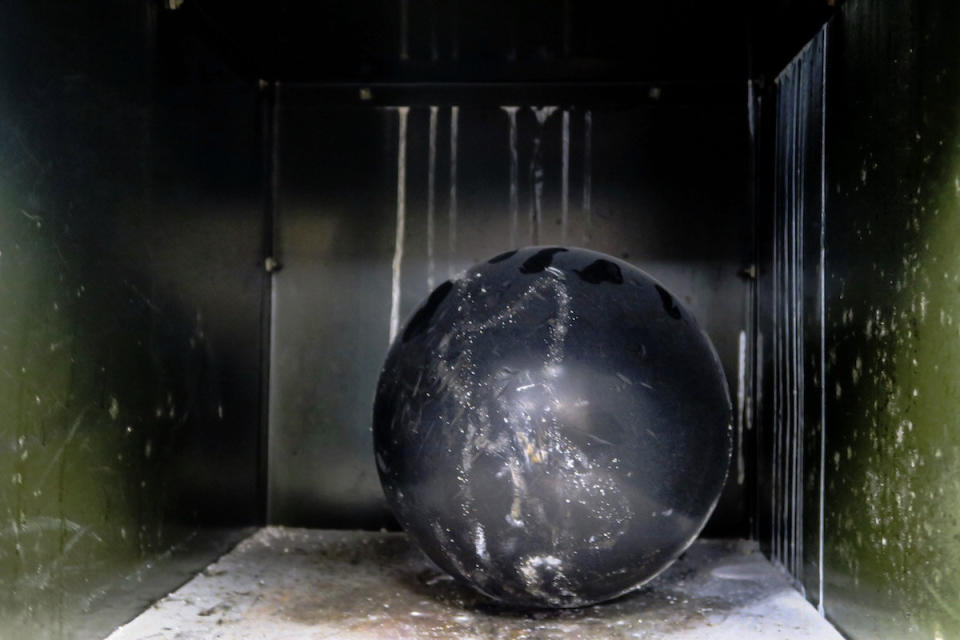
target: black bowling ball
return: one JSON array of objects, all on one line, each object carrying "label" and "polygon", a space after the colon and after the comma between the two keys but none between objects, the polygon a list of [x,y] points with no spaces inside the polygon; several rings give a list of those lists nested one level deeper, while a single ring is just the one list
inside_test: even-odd
[{"label": "black bowling ball", "polygon": [[725,379],[716,351],[694,319],[665,288],[634,266],[606,255],[582,249],[532,247],[500,255],[439,286],[413,315],[391,347],[378,383],[374,412],[375,456],[387,502],[403,528],[437,565],[484,594],[512,605],[536,607],[574,607],[610,599],[639,586],[667,567],[692,543],[718,501],[731,456],[731,407]]}]

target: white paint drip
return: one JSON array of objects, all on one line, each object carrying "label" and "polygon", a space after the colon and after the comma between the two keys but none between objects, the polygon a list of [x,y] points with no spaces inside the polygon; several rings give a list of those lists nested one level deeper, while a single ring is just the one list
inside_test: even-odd
[{"label": "white paint drip", "polygon": [[825,291],[825,228],[826,196],[825,149],[826,127],[826,80],[827,38],[822,30],[821,35],[823,49],[821,59],[821,98],[820,199],[820,262],[819,266],[820,322],[821,353],[820,364],[821,417],[819,509],[818,564],[818,613],[825,618],[824,592],[825,522],[826,423],[826,331],[825,324],[826,314]]},{"label": "white paint drip", "polygon": [[531,190],[533,194],[531,201],[531,244],[538,244],[541,236],[542,218],[542,203],[544,170],[542,163],[541,145],[543,128],[548,118],[557,110],[557,106],[547,106],[543,107],[530,107],[538,124],[538,127],[533,140],[533,151],[531,155],[530,174]]},{"label": "white paint drip", "polygon": [[561,559],[553,555],[529,555],[518,566],[520,575],[526,586],[529,593],[537,595],[547,601],[557,604],[564,603],[564,599],[549,592],[546,587],[551,587],[562,596],[575,597],[574,593],[567,588],[567,581],[562,572],[563,568],[563,563]]},{"label": "white paint drip", "polygon": [[449,198],[448,221],[449,275],[452,278],[455,274],[454,262],[456,258],[457,212],[457,159],[459,106],[452,106],[450,116],[450,167],[449,171],[450,185]]},{"label": "white paint drip", "polygon": [[584,221],[583,236],[584,241],[589,239],[590,228],[591,224],[592,168],[592,113],[588,110],[584,114],[583,188],[582,212]]},{"label": "white paint drip", "polygon": [[428,150],[427,234],[427,285],[428,291],[433,291],[435,284],[435,262],[434,255],[435,233],[435,188],[436,166],[436,147],[438,112],[438,106],[431,106],[429,119]]},{"label": "white paint drip", "polygon": [[392,264],[392,289],[389,339],[392,343],[398,331],[399,325],[399,312],[401,293],[400,289],[405,230],[405,199],[407,119],[410,107],[397,107],[399,125],[397,163],[397,194],[396,217],[396,230],[394,254]]},{"label": "white paint drip", "polygon": [[743,438],[743,433],[745,394],[746,345],[746,334],[744,330],[739,331],[738,356],[738,377],[736,418],[737,422],[737,481],[738,485],[743,485],[745,480],[744,447]]},{"label": "white paint drip", "polygon": [[530,107],[539,125],[542,127],[553,113],[557,111],[558,107],[556,106],[546,106],[542,107]]},{"label": "white paint drip", "polygon": [[517,122],[516,118],[519,107],[515,106],[503,106],[502,109],[506,112],[509,122],[509,134],[508,139],[510,158],[510,174],[509,203],[511,219],[510,238],[510,247],[516,247],[519,239],[519,201],[518,182],[519,160],[517,140]]},{"label": "white paint drip", "polygon": [[561,180],[561,242],[566,244],[568,223],[569,195],[569,138],[570,116],[569,110],[564,109],[562,115],[562,157]]}]

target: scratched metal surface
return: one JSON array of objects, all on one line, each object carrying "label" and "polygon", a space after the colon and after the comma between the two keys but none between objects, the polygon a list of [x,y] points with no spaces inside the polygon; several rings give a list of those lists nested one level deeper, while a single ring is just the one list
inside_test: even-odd
[{"label": "scratched metal surface", "polygon": [[760,542],[806,587],[806,592],[848,637],[857,639],[960,638],[960,541],[957,423],[960,297],[960,261],[957,249],[960,230],[960,121],[955,110],[960,94],[960,67],[955,56],[960,6],[949,0],[888,3],[872,0],[839,2],[836,16],[777,80],[775,101],[765,103],[776,110],[776,158],[769,156],[776,192],[768,200],[777,224],[757,232],[769,240],[767,257],[760,260],[760,298],[769,301],[775,317],[760,323],[764,351],[776,365],[764,372],[766,405],[760,423],[772,425],[761,451],[759,474],[763,492],[773,498],[758,514]]},{"label": "scratched metal surface", "polygon": [[259,174],[256,89],[227,84],[216,88],[164,84],[156,58],[156,3],[122,2],[100,5],[57,3],[3,3],[0,11],[0,449],[0,636],[39,640],[96,637],[137,612],[247,534],[242,525],[257,522],[260,303],[261,299]]},{"label": "scratched metal surface", "polygon": [[640,590],[609,603],[578,609],[554,610],[515,610],[501,608],[440,572],[399,533],[315,530],[269,527],[259,531],[179,589],[109,636],[109,640],[176,640],[220,638],[275,640],[282,638],[404,639],[461,638],[469,639],[518,638],[558,639],[623,638],[683,640],[840,639],[839,635],[759,552],[754,544],[743,541],[700,540],[666,572]]}]

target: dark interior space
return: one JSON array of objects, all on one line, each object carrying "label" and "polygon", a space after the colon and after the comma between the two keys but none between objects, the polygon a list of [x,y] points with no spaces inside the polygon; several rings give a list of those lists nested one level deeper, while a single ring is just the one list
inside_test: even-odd
[{"label": "dark interior space", "polygon": [[[481,260],[526,245],[575,245],[627,260],[659,279],[696,317],[718,352],[733,403],[734,452],[723,493],[703,537],[754,540],[812,604],[848,637],[948,637],[958,626],[955,498],[952,364],[959,265],[955,264],[958,123],[953,115],[960,75],[951,40],[960,15],[946,0],[891,7],[877,0],[752,0],[746,3],[420,0],[242,3],[213,0],[10,1],[0,3],[0,592],[0,636],[9,626],[37,638],[103,637],[263,525],[396,531],[377,477],[370,426],[377,377],[393,335],[435,286]],[[884,609],[906,612],[902,629],[877,622]]]}]

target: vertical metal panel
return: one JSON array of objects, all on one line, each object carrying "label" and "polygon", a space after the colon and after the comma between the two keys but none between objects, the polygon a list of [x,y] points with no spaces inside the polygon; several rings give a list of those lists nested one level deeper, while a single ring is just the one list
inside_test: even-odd
[{"label": "vertical metal panel", "polygon": [[960,636],[960,545],[957,430],[960,296],[958,176],[960,172],[960,126],[956,106],[960,97],[960,74],[955,35],[960,27],[960,6],[948,1],[889,3],[861,0],[844,4],[831,33],[827,101],[827,403],[825,599],[826,613],[853,638],[944,638]]},{"label": "vertical metal panel", "polygon": [[[789,570],[826,615],[851,638],[945,638],[960,635],[960,554],[958,526],[957,365],[960,360],[960,268],[957,233],[960,228],[960,122],[955,111],[960,94],[960,70],[953,37],[960,25],[960,8],[949,2],[886,3],[862,0],[845,3],[829,26],[789,67],[777,83],[776,193],[771,246],[772,277],[765,281],[778,337],[771,369],[777,377],[770,418],[772,463],[770,553]],[[824,78],[818,78],[816,56],[828,45]],[[825,253],[818,258],[813,250],[818,233]]]},{"label": "vertical metal panel", "polygon": [[[279,222],[283,270],[276,274],[270,434],[270,517],[273,522],[333,526],[377,526],[388,522],[371,453],[371,398],[390,336],[392,298],[399,296],[399,318],[404,319],[438,281],[517,244],[570,242],[628,258],[663,281],[693,310],[717,346],[735,397],[737,389],[740,336],[745,320],[745,283],[736,276],[752,250],[744,243],[746,123],[741,105],[713,105],[705,95],[701,104],[619,107],[580,104],[545,107],[471,104],[419,102],[404,112],[395,107],[323,106],[323,88],[286,87],[281,97]],[[742,479],[734,470],[711,532],[742,533],[745,520]],[[398,239],[398,162],[405,139],[404,231]],[[402,260],[393,261],[402,245]]]},{"label": "vertical metal panel", "polygon": [[261,275],[258,263],[260,223],[255,90],[251,87],[177,90],[157,84],[155,4],[120,2],[91,7],[86,3],[4,3],[0,11],[0,442],[0,635],[43,638],[100,637],[223,551],[260,517],[257,502],[259,316]]},{"label": "vertical metal panel", "polygon": [[819,556],[820,542],[819,513],[821,445],[824,437],[821,421],[821,357],[822,351],[820,266],[824,215],[822,199],[823,179],[823,76],[827,27],[778,76],[771,97],[775,101],[771,211],[769,279],[765,280],[771,307],[766,334],[771,337],[769,419],[760,452],[770,460],[760,481],[769,503],[770,526],[764,528],[770,557],[781,563],[814,602],[819,598]]}]

